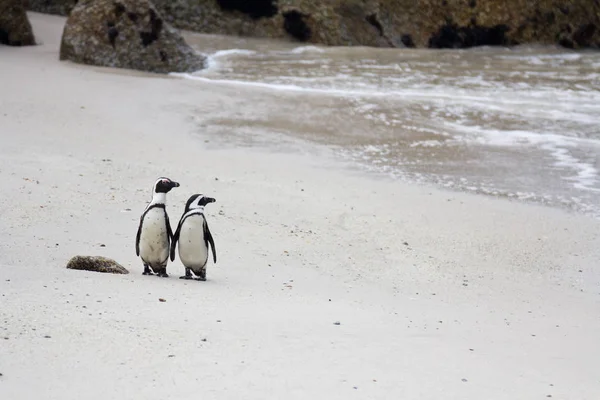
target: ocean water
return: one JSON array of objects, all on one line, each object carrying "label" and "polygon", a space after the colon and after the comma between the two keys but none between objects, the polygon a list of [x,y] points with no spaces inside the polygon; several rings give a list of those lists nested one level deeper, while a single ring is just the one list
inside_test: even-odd
[{"label": "ocean water", "polygon": [[262,95],[252,105],[236,104],[238,113],[229,113],[227,118],[214,118],[211,123],[226,125],[247,133],[252,130],[268,135],[286,135],[329,147],[337,156],[366,170],[413,182],[430,183],[452,189],[536,202],[565,208],[600,218],[600,52],[578,52],[552,47],[480,48],[464,50],[383,49],[359,47],[330,48],[267,40],[193,34],[186,39],[209,57],[209,68],[192,74],[176,74],[181,77],[221,85],[255,88]]}]

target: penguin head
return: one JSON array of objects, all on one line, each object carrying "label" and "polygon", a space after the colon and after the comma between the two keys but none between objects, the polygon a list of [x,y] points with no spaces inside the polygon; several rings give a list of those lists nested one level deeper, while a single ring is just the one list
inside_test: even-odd
[{"label": "penguin head", "polygon": [[186,212],[192,209],[202,208],[208,204],[212,203],[217,201],[213,198],[204,196],[205,195],[199,194],[194,194],[187,201],[185,210]]},{"label": "penguin head", "polygon": [[177,182],[171,180],[171,179],[164,177],[162,177],[156,180],[154,187],[154,193],[168,193],[171,189],[175,187],[179,187],[181,185]]}]

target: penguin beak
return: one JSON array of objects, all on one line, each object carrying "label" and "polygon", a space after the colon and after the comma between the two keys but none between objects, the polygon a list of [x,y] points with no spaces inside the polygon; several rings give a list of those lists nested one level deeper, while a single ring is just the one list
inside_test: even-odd
[{"label": "penguin beak", "polygon": [[208,204],[209,203],[213,203],[217,201],[213,198],[206,198]]},{"label": "penguin beak", "polygon": [[177,182],[171,181],[172,187],[178,187],[181,185]]}]

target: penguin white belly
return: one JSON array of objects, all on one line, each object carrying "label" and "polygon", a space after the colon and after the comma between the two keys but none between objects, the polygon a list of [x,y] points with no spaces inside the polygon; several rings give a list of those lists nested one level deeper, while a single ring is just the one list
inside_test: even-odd
[{"label": "penguin white belly", "polygon": [[165,210],[161,208],[153,208],[148,211],[144,218],[139,243],[140,255],[143,261],[153,266],[160,266],[166,264],[169,251],[169,240],[167,230],[165,214]]},{"label": "penguin white belly", "polygon": [[208,249],[204,237],[204,218],[199,215],[193,215],[186,219],[180,229],[179,242],[178,241],[179,253],[179,257],[184,266],[193,270],[198,270],[206,265],[208,257]]}]

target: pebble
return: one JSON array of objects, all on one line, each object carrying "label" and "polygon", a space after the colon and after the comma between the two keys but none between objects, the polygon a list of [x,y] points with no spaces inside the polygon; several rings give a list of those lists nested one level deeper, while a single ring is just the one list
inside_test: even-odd
[{"label": "pebble", "polygon": [[340,325],[342,324],[338,321],[334,322],[334,325]]},{"label": "pebble", "polygon": [[159,302],[166,302],[166,299],[162,298],[159,298]]},{"label": "pebble", "polygon": [[47,335],[45,335],[44,338],[51,338],[51,336]]}]

